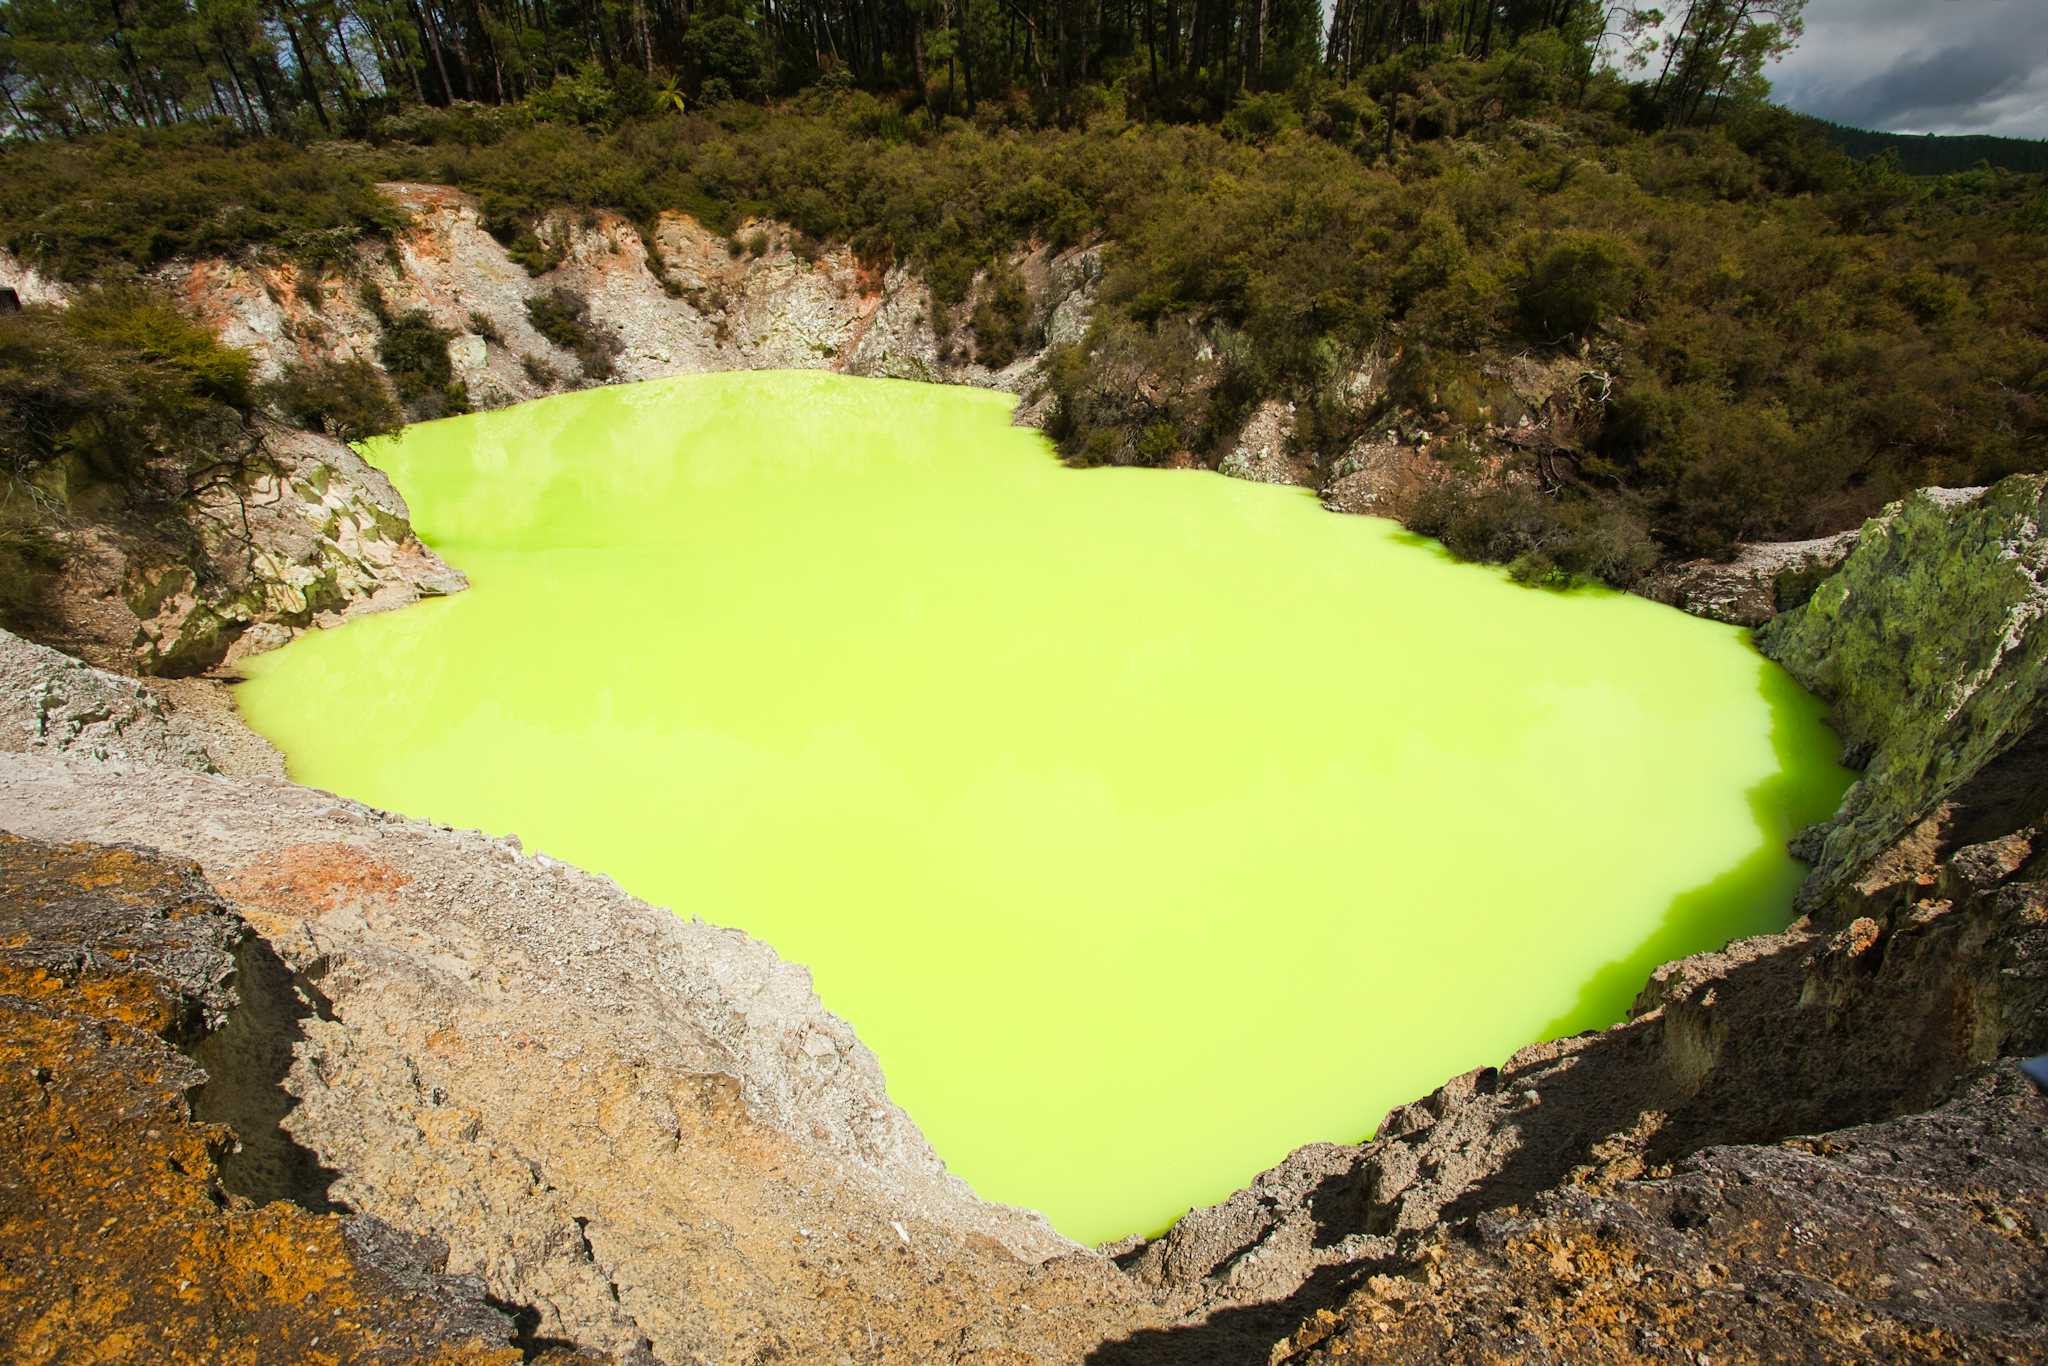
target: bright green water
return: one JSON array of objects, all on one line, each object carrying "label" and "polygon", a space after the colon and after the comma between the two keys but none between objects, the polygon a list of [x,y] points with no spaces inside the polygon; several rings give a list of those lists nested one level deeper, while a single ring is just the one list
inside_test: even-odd
[{"label": "bright green water", "polygon": [[1800,871],[1780,850],[1793,829],[1830,811],[1845,784],[1817,706],[1732,630],[1619,594],[1526,591],[1379,521],[1328,515],[1309,494],[1199,474],[1067,469],[989,393],[811,374],[761,373],[682,379],[590,392],[415,428],[370,452],[409,498],[422,536],[474,580],[471,592],[310,635],[254,663],[240,703],[302,781],[438,822],[520,833],[530,846],[608,873],[643,898],[749,931],[813,970],[819,993],[879,1055],[891,1089],[949,1163],[987,1197],[1038,1207],[1083,1241],[1157,1229],[1191,1205],[1217,1199],[1303,1141],[1361,1139],[1389,1107],[1535,1039],[1614,1021],[1656,962],[1780,924]]}]

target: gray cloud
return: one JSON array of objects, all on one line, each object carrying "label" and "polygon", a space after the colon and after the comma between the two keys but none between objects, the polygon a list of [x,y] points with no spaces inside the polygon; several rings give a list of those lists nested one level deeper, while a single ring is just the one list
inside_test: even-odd
[{"label": "gray cloud", "polygon": [[2023,137],[2048,137],[2048,17],[2041,0],[1811,0],[1804,42],[1771,72],[1778,99],[1793,108],[1849,125],[1905,132],[1984,132]]}]

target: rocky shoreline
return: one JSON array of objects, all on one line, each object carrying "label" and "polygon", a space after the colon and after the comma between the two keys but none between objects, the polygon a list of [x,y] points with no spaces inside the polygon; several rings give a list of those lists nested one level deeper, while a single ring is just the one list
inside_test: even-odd
[{"label": "rocky shoreline", "polygon": [[[277,757],[239,725],[218,682],[241,656],[317,627],[461,586],[412,534],[398,494],[340,442],[269,427],[221,505],[191,510],[197,551],[102,527],[80,529],[51,649],[0,633],[0,1111],[0,1205],[21,1251],[0,1259],[0,1341],[29,1361],[145,1338],[164,1360],[336,1359],[1098,1363],[1789,1358],[2036,1357],[2048,1319],[2047,1105],[2013,1063],[2048,1046],[2048,479],[1916,495],[1848,536],[1675,570],[1654,591],[1695,611],[1768,624],[1758,643],[1828,701],[1863,777],[1832,824],[1804,839],[1817,867],[1789,928],[1661,968],[1616,1028],[1535,1045],[1392,1112],[1369,1144],[1313,1144],[1159,1239],[1080,1249],[1029,1213],[981,1203],[941,1166],[851,1030],[820,1007],[805,973],[698,907],[657,908],[509,841],[412,822],[285,782]],[[848,255],[801,261],[771,230],[745,259],[675,216],[653,242],[672,294],[629,225],[557,222],[558,274],[618,325],[620,378],[745,365],[817,365],[1007,387],[1036,415],[1038,354],[995,372],[943,355],[909,280],[871,277]],[[393,186],[415,218],[384,278],[389,297],[453,325],[480,314],[508,343],[457,340],[466,380],[494,403],[540,393],[518,355],[530,282],[451,190]],[[267,367],[369,344],[338,295],[314,310],[280,269],[198,264],[178,273],[192,306]],[[1413,434],[1393,432],[1323,489],[1333,507],[1388,512],[1416,476]],[[1084,250],[1026,259],[1044,336],[1084,326],[1098,267]],[[1259,410],[1227,466],[1242,477],[1291,479],[1284,412]]]}]

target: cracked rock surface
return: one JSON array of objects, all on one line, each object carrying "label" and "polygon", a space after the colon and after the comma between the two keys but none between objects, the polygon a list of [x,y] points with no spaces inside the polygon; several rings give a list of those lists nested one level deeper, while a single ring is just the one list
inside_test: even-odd
[{"label": "cracked rock surface", "polygon": [[191,1056],[250,1007],[238,989],[236,958],[251,936],[187,864],[132,850],[80,844],[53,846],[0,834],[0,1229],[0,1345],[14,1362],[125,1361],[204,1363],[377,1360],[503,1366],[519,1361],[510,1320],[486,1304],[480,1283],[440,1271],[440,1248],[365,1217],[313,1212],[290,1201],[253,1201],[229,1171],[230,1131],[193,1115],[193,1093],[271,1093],[275,1079],[226,1067],[203,1072]]}]

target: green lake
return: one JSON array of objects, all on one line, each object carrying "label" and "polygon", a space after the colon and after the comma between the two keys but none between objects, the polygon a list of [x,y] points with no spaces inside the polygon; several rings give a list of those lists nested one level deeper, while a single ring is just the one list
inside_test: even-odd
[{"label": "green lake", "polygon": [[239,702],[301,781],[424,819],[521,835],[528,847],[609,874],[641,898],[752,933],[811,970],[825,1004],[851,1022],[941,1156],[985,1197],[1038,1208],[1083,1242],[1158,1230],[1191,1206],[1219,1199],[1302,1142],[1364,1138],[1390,1107],[1536,1040],[1616,1021],[1654,964],[1783,924],[1802,869],[1782,852],[1789,834],[1832,811],[1846,784],[1819,706],[1734,630],[1618,593],[1529,591],[1381,521],[1325,513],[1312,494],[1202,473],[1065,468],[1039,433],[1009,426],[1010,398],[967,389],[779,371],[692,377],[593,391],[416,427],[367,451],[409,499],[420,536],[473,579],[472,591],[302,637],[251,664]]}]

